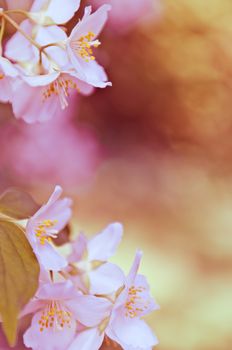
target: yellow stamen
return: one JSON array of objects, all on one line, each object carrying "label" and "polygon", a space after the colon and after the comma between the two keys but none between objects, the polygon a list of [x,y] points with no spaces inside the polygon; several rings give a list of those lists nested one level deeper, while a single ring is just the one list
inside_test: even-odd
[{"label": "yellow stamen", "polygon": [[71,328],[71,326],[72,314],[61,306],[60,302],[56,301],[51,301],[43,311],[41,317],[38,322],[39,327],[41,333],[46,328],[52,328],[53,330],[60,331],[64,329],[65,327],[67,328]]},{"label": "yellow stamen", "polygon": [[144,300],[140,294],[145,291],[145,288],[143,287],[139,287],[131,286],[129,289],[128,294],[128,298],[125,304],[126,313],[125,313],[127,317],[133,318],[140,315],[143,312],[148,308],[148,303]]},{"label": "yellow stamen", "polygon": [[96,35],[92,32],[88,32],[88,34],[80,37],[80,38],[71,42],[71,46],[75,53],[87,62],[89,62],[96,59],[94,58],[92,47],[96,48],[101,44],[99,40],[92,40],[95,36]]},{"label": "yellow stamen", "polygon": [[70,96],[70,89],[73,89],[79,91],[77,84],[70,78],[59,77],[58,79],[57,79],[48,86],[43,92],[43,101],[45,101],[52,96],[56,96],[59,97],[61,108],[64,109],[68,106],[67,98]]},{"label": "yellow stamen", "polygon": [[52,238],[56,238],[56,233],[52,232],[49,232],[49,229],[52,229],[55,225],[57,222],[57,220],[43,220],[37,227],[35,230],[35,234],[37,238],[38,238],[41,245],[45,245],[46,242],[51,242],[52,240]]}]

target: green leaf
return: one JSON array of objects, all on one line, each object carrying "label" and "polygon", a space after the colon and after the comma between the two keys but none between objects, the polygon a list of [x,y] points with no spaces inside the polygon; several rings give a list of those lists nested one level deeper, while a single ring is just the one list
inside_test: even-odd
[{"label": "green leaf", "polygon": [[0,196],[0,213],[19,220],[22,219],[26,219],[32,216],[39,208],[38,204],[36,204],[32,197],[27,193],[14,188],[11,188],[7,190]]},{"label": "green leaf", "polygon": [[17,318],[19,313],[22,308],[34,295],[38,287],[39,271],[39,265],[35,256],[22,228],[11,222],[4,221],[0,220],[0,312],[3,323],[3,330],[11,346],[15,345],[17,330]]}]

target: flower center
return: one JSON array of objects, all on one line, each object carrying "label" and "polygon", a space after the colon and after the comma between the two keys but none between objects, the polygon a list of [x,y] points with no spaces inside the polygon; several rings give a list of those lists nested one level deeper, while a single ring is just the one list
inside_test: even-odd
[{"label": "flower center", "polygon": [[149,303],[144,300],[141,294],[145,291],[145,288],[143,287],[139,287],[131,286],[129,289],[128,294],[128,298],[125,304],[125,309],[126,311],[125,315],[128,317],[133,318],[141,315],[141,313],[145,311],[148,307],[148,305]]},{"label": "flower center", "polygon": [[41,332],[45,329],[49,329],[49,328],[54,330],[59,331],[63,330],[66,326],[66,328],[71,328],[72,314],[63,307],[59,301],[51,301],[43,311],[38,323],[40,327],[40,332]]},{"label": "flower center", "polygon": [[89,62],[96,59],[94,58],[93,53],[92,47],[96,48],[101,44],[99,40],[92,40],[95,36],[96,35],[92,32],[88,32],[88,34],[80,37],[78,40],[74,40],[71,42],[71,46],[75,53],[87,62]]},{"label": "flower center", "polygon": [[4,74],[0,73],[0,80],[4,79],[5,75],[4,77]]},{"label": "flower center", "polygon": [[44,246],[45,242],[51,242],[52,237],[53,238],[56,238],[57,236],[58,231],[53,228],[57,222],[57,220],[43,220],[37,227],[35,230],[36,236],[39,240],[40,244]]},{"label": "flower center", "polygon": [[62,109],[64,109],[68,106],[68,102],[67,99],[70,95],[70,89],[74,89],[78,91],[79,90],[76,83],[71,79],[69,78],[60,77],[57,79],[48,86],[43,92],[43,101],[45,101],[52,96],[56,96],[59,97],[60,104]]}]

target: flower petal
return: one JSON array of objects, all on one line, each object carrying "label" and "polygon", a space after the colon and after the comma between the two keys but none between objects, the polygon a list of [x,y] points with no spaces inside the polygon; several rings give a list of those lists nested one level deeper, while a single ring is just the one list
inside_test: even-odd
[{"label": "flower petal", "polygon": [[71,320],[70,327],[63,327],[62,329],[50,328],[51,327],[46,328],[41,332],[40,327],[39,321],[42,315],[42,311],[35,314],[32,320],[30,328],[25,332],[24,337],[24,344],[28,347],[32,348],[34,350],[63,350],[67,348],[70,344],[74,338],[76,331],[76,324],[75,320]]},{"label": "flower petal", "polygon": [[75,297],[79,294],[78,293],[73,285],[71,281],[64,281],[66,282],[52,283],[46,283],[41,286],[35,296],[41,300],[65,300],[70,299]]},{"label": "flower petal", "polygon": [[36,299],[32,299],[23,309],[20,313],[20,318],[25,316],[26,315],[33,313],[34,313],[39,310],[43,309],[44,305],[45,307],[44,301],[43,301]]},{"label": "flower petal", "polygon": [[52,96],[44,102],[43,95],[44,87],[32,87],[27,84],[21,80],[17,79],[14,81],[13,88],[12,105],[14,114],[17,119],[22,119],[28,123],[42,122],[51,119],[59,110],[60,106],[56,96]]},{"label": "flower petal", "polygon": [[31,10],[33,12],[41,11],[43,12],[42,16],[50,18],[57,24],[61,24],[65,23],[71,19],[79,8],[80,4],[80,0],[65,0],[65,7],[64,4],[63,0],[35,0]]},{"label": "flower petal", "polygon": [[111,6],[109,5],[102,5],[102,6],[98,8],[98,10],[91,14],[91,6],[87,7],[85,10],[85,14],[82,20],[79,22],[77,24],[72,31],[70,35],[70,41],[78,39],[82,36],[84,36],[91,32],[95,35],[93,39],[97,37],[99,35],[103,28],[107,20],[108,16],[108,12],[111,8]]},{"label": "flower petal", "polygon": [[120,287],[124,284],[125,278],[123,271],[117,266],[115,264],[109,263],[105,263],[99,267],[89,272],[90,288],[90,293],[93,294],[110,294],[117,291]]},{"label": "flower petal", "polygon": [[[14,61],[21,61],[21,62],[25,61],[29,61],[33,59],[34,57],[34,51],[32,46],[30,42],[18,31],[7,41],[6,46],[4,52],[5,56]],[[27,34],[31,36],[33,27],[30,21],[29,20],[25,20],[20,24],[20,28]]]},{"label": "flower petal", "polygon": [[109,329],[106,330],[106,334],[112,339],[117,342],[125,349],[149,349],[158,344],[158,340],[156,336],[152,332],[150,328],[143,320],[136,318],[116,317],[110,325]]},{"label": "flower petal", "polygon": [[109,316],[112,306],[112,304],[107,300],[103,298],[92,296],[85,295],[81,295],[70,301],[65,301],[65,304],[74,315],[79,322],[88,327],[94,327],[98,325],[102,320]]},{"label": "flower petal", "polygon": [[74,242],[71,243],[72,247],[72,252],[68,258],[68,261],[71,263],[77,262],[81,260],[86,250],[87,243],[87,239],[85,235],[82,233],[81,233]]},{"label": "flower petal", "polygon": [[36,255],[39,262],[45,269],[55,271],[59,271],[63,269],[67,266],[67,262],[65,258],[57,252],[55,248],[49,243],[46,242],[43,246],[39,243],[35,245],[34,244],[32,245],[34,252]]},{"label": "flower petal", "polygon": [[67,350],[78,350],[76,349],[85,350],[98,350],[101,346],[103,342],[104,338],[104,333],[100,334],[97,328],[93,328],[81,332],[78,334]]},{"label": "flower petal", "polygon": [[137,250],[132,266],[128,275],[126,279],[126,284],[127,286],[131,286],[134,282],[135,279],[141,262],[142,256],[142,251]]},{"label": "flower petal", "polygon": [[99,234],[98,234],[88,242],[88,257],[89,261],[96,260],[105,261],[109,259],[115,252],[121,240],[123,232],[123,226],[119,223],[115,223],[111,224],[107,227]]}]

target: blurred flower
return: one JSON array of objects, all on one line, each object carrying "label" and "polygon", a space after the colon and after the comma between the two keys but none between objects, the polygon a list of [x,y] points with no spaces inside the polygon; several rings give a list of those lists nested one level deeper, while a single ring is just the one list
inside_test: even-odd
[{"label": "blurred flower", "polygon": [[30,9],[33,2],[33,0],[16,0],[18,1],[12,0],[5,0],[5,1],[7,5],[8,9],[17,9],[15,8],[19,9],[19,8],[24,10],[28,10]]},{"label": "blurred flower", "polygon": [[92,4],[97,7],[103,4],[107,3],[111,5],[112,7],[109,17],[109,26],[114,30],[119,33],[124,32],[137,25],[137,24],[145,19],[151,18],[153,19],[160,16],[161,8],[161,0],[91,0]]},{"label": "blurred flower", "polygon": [[123,232],[123,228],[121,224],[117,223],[112,223],[100,233],[88,241],[86,237],[82,234],[72,243],[72,252],[68,259],[68,261],[73,264],[70,272],[72,280],[79,288],[92,294],[110,294],[118,290],[124,284],[124,275],[121,269],[117,266],[107,261],[115,252],[121,240]]},{"label": "blurred flower", "polygon": [[67,265],[66,259],[59,254],[52,246],[52,238],[56,238],[57,234],[66,226],[69,221],[71,217],[71,211],[70,207],[72,202],[69,198],[59,199],[62,192],[62,188],[57,185],[53,193],[46,204],[41,207],[28,221],[26,228],[26,234],[31,245],[40,263],[45,269],[59,271]]},{"label": "blurred flower", "polygon": [[[61,112],[56,115],[56,123],[52,120],[42,124],[32,125],[13,123],[7,122],[2,124],[0,130],[0,162],[1,166],[9,175],[8,182],[11,177],[14,182],[26,185],[34,185],[59,183],[68,189],[72,188],[79,189],[88,183],[93,179],[102,157],[99,146],[95,137],[87,128],[77,128],[71,119],[72,115],[77,114],[78,100],[71,98],[71,104],[69,109],[63,116]],[[10,138],[11,142],[7,142]]]}]

